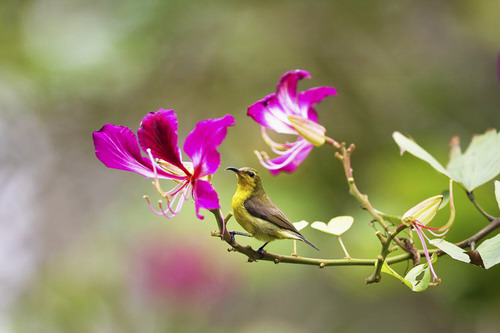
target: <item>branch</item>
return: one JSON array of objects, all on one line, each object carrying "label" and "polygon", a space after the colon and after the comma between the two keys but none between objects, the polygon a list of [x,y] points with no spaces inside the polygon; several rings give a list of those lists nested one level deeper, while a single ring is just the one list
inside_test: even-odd
[{"label": "branch", "polygon": [[[355,144],[351,144],[347,149],[345,143],[342,143],[340,148],[341,152],[337,152],[335,155],[343,164],[345,174],[349,188],[349,193],[358,200],[358,201],[362,206],[362,208],[368,211],[381,226],[385,229],[386,233],[390,233],[389,227],[384,219],[377,211],[372,205],[368,199],[368,196],[360,192],[357,186],[353,177],[353,171],[351,165],[351,161],[350,157],[355,148]],[[402,249],[406,251],[406,248],[402,242],[395,236],[394,240],[397,245]],[[333,146],[337,147],[336,145]]]},{"label": "branch", "polygon": [[309,265],[315,265],[321,268],[328,266],[373,266],[377,260],[373,259],[358,259],[354,258],[346,259],[327,259],[309,258],[305,257],[280,255],[267,252],[260,252],[253,250],[251,246],[243,246],[236,242],[234,238],[227,230],[224,226],[232,215],[232,214],[229,215],[223,220],[221,212],[218,208],[214,210],[210,210],[214,215],[219,227],[219,232],[213,232],[212,235],[215,236],[220,237],[233,248],[229,250],[241,253],[247,256],[250,263],[258,260],[271,261],[277,264],[280,263],[285,263]]},{"label": "branch", "polygon": [[383,264],[387,257],[390,252],[389,248],[392,241],[398,236],[396,235],[408,227],[404,224],[400,224],[393,233],[389,232],[387,239],[383,243],[382,249],[380,254],[377,258],[377,262],[375,266],[375,270],[373,274],[365,280],[365,284],[380,282],[381,278],[381,271]]},{"label": "branch", "polygon": [[456,245],[462,248],[466,248],[471,246],[471,245],[476,243],[492,232],[496,229],[500,227],[500,217],[496,218],[493,218],[493,219],[488,225],[472,236],[458,243],[456,243]]},{"label": "branch", "polygon": [[[223,227],[233,214],[229,214],[224,220],[219,209],[211,210],[214,215],[220,230],[219,232],[213,232],[213,236],[220,237],[232,247],[229,251],[233,251],[241,253],[248,257],[248,262],[253,262],[258,260],[269,261],[276,263],[284,263],[308,265],[313,265],[322,268],[328,266],[372,266],[378,263],[377,268],[382,266],[383,261],[381,254],[375,259],[358,259],[354,258],[348,259],[329,259],[311,258],[296,256],[290,256],[275,254],[267,252],[260,252],[253,250],[251,246],[243,246],[236,242],[230,233]],[[466,248],[482,239],[492,232],[500,227],[500,218],[495,218],[489,225],[482,229],[472,236],[460,242],[455,244],[462,248]],[[388,245],[384,247],[383,253],[387,253],[385,259],[386,263],[390,265],[408,260],[412,258],[412,254],[406,253],[391,257],[387,257],[388,253],[392,252]],[[428,253],[438,253],[439,256],[446,254],[438,249],[431,249]],[[390,234],[388,240],[392,235],[395,239],[397,233],[405,229],[402,227],[398,232],[399,227],[394,233]],[[418,253],[424,256],[424,251],[419,249]],[[372,276],[376,277],[376,271]],[[391,243],[388,241],[384,244]]]},{"label": "branch", "polygon": [[469,199],[480,213],[490,222],[492,222],[495,218],[484,211],[475,200],[475,196],[472,191],[466,191],[467,196]]}]

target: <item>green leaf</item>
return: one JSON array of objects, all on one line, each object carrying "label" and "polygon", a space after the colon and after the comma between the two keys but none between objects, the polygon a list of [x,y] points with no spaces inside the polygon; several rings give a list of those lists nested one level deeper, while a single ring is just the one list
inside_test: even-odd
[{"label": "green leaf", "polygon": [[407,274],[405,278],[411,285],[413,291],[418,292],[423,291],[427,289],[431,280],[431,273],[429,268],[425,264],[421,264],[412,268]]},{"label": "green leaf", "polygon": [[483,243],[478,246],[476,250],[480,253],[485,268],[488,269],[499,263],[500,263],[500,234],[498,234],[494,237],[484,241]]},{"label": "green leaf", "polygon": [[381,271],[382,272],[393,276],[398,279],[411,289],[413,289],[413,287],[411,283],[400,275],[395,271],[384,261]]},{"label": "green leaf", "polygon": [[450,155],[450,161],[447,167],[448,172],[453,180],[462,184],[469,191],[471,191],[495,177],[500,173],[500,133],[495,130],[490,130],[483,134],[474,136],[467,150],[462,154],[459,147],[459,141],[456,136],[451,142],[452,148]]},{"label": "green leaf", "polygon": [[465,252],[462,248],[459,247],[452,243],[446,241],[442,239],[431,239],[430,243],[446,253],[451,257],[456,260],[457,260],[468,263],[470,262],[470,258]]},{"label": "green leaf", "polygon": [[399,146],[401,150],[402,155],[405,151],[426,162],[432,166],[436,170],[440,173],[450,178],[450,176],[447,170],[430,154],[420,146],[414,141],[406,137],[398,132],[393,132],[393,138]]},{"label": "green leaf", "polygon": [[500,181],[495,181],[495,194],[497,202],[499,208],[500,210]]},{"label": "green leaf", "polygon": [[342,235],[346,231],[353,225],[354,218],[350,216],[337,216],[339,217],[332,218],[328,224],[328,225],[323,222],[318,221],[311,223],[311,227],[320,231],[338,236]]},{"label": "green leaf", "polygon": [[494,178],[500,173],[500,133],[493,129],[488,131],[481,135],[475,135],[465,153],[461,152],[459,137],[454,137],[451,142],[450,160],[446,169],[431,155],[414,141],[397,132],[393,132],[393,138],[401,149],[401,153],[407,151],[416,157],[421,159],[426,162],[439,172],[444,175],[461,184],[467,191],[471,191]]},{"label": "green leaf", "polygon": [[405,284],[409,288],[413,291],[418,292],[424,291],[428,288],[431,278],[430,269],[423,264],[413,267],[404,278],[395,271],[384,261],[381,272],[391,275],[399,280]]}]

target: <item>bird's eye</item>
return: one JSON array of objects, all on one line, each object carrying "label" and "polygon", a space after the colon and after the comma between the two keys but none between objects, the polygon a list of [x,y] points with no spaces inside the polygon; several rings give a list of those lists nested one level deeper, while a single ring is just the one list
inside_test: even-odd
[{"label": "bird's eye", "polygon": [[255,173],[253,172],[248,172],[248,175],[253,178],[255,175]]}]

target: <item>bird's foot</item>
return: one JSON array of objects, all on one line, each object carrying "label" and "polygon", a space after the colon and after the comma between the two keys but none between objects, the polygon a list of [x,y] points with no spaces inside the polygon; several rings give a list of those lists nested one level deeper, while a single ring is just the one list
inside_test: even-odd
[{"label": "bird's foot", "polygon": [[270,242],[266,242],[265,244],[260,247],[257,251],[259,253],[262,258],[266,252],[264,249],[264,247]]}]

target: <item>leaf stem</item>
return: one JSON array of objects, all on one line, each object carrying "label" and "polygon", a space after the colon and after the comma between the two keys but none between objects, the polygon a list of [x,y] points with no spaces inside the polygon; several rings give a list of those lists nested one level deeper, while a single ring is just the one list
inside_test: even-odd
[{"label": "leaf stem", "polygon": [[348,252],[340,236],[337,236],[337,238],[340,244],[345,255],[345,259],[351,259],[351,257]]},{"label": "leaf stem", "polygon": [[476,201],[474,193],[471,191],[466,191],[467,196],[469,199],[480,213],[490,222],[492,222],[495,218],[484,211]]}]

